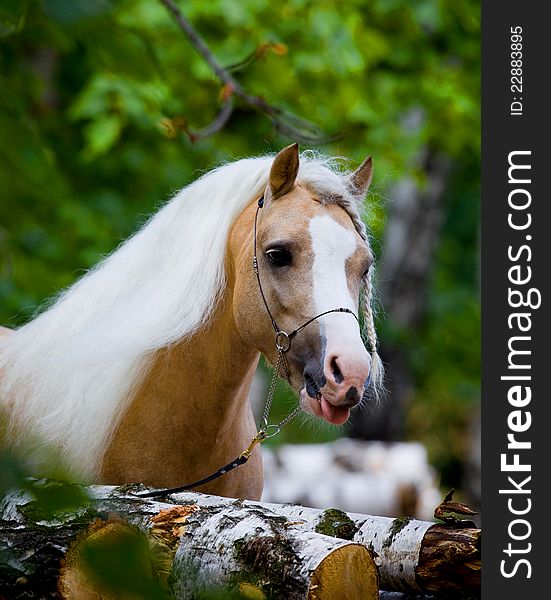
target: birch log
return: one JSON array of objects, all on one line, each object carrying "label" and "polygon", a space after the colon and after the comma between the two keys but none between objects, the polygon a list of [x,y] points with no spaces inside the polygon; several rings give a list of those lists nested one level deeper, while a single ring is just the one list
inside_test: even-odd
[{"label": "birch log", "polygon": [[[141,588],[161,580],[176,598],[191,598],[204,589],[222,586],[245,598],[370,598],[377,593],[377,566],[380,574],[379,586],[382,590],[441,594],[458,593],[468,598],[480,594],[480,530],[455,528],[406,518],[395,519],[343,512],[335,509],[321,510],[295,506],[244,501],[192,493],[173,494],[160,502],[135,496],[130,492],[142,490],[139,486],[127,487],[92,486],[86,489],[93,499],[90,505],[48,521],[37,515],[32,498],[22,493],[9,495],[0,506],[0,597],[26,597],[32,585],[44,586],[57,597],[90,599],[109,598],[90,578],[83,566],[83,556],[102,540],[133,540],[142,550],[136,558],[147,577]],[[152,600],[156,597],[152,591],[147,597]],[[376,556],[374,563],[367,548]]]},{"label": "birch log", "polygon": [[[426,521],[421,521],[405,517],[391,518],[344,512],[334,509],[322,510],[293,505],[263,503],[262,506],[286,518],[291,526],[345,539],[363,544],[373,552],[379,572],[381,589],[413,593],[460,594],[467,597],[480,595],[481,558],[481,530],[472,528],[456,528]],[[233,501],[215,496],[201,496],[201,503],[213,506],[223,506]],[[180,503],[186,504],[197,498],[197,494],[187,492],[172,496]],[[259,503],[246,501],[245,505],[255,506]]]},{"label": "birch log", "polygon": [[[371,554],[364,544],[321,534],[304,527],[297,527],[284,516],[261,504],[218,498],[214,501],[200,494],[187,495],[184,503],[177,496],[162,502],[136,497],[130,487],[92,486],[86,489],[91,497],[90,503],[65,513],[45,517],[38,502],[27,492],[10,493],[0,503],[0,598],[52,597],[83,600],[108,600],[112,598],[155,598],[170,597],[185,600],[201,596],[205,591],[222,593],[226,597],[260,599],[269,598],[321,600],[334,598],[368,600],[378,597],[378,573]],[[42,487],[55,486],[55,482],[41,482]],[[101,577],[94,568],[100,565]]]}]

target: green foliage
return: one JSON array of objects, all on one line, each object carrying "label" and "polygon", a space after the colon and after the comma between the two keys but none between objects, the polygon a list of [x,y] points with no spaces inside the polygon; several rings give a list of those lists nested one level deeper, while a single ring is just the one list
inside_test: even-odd
[{"label": "green foliage", "polygon": [[52,481],[47,483],[27,479],[24,485],[32,494],[37,499],[28,505],[32,510],[36,521],[53,519],[54,518],[62,518],[64,514],[86,508],[90,500],[81,487],[63,482]]},{"label": "green foliage", "polygon": [[[4,497],[10,490],[23,490],[31,494],[34,500],[27,505],[34,512],[35,520],[61,518],[65,514],[80,509],[86,508],[89,502],[89,498],[80,486],[70,484],[63,481],[52,480],[48,482],[30,478],[31,473],[27,471],[20,456],[5,448],[0,450],[0,498]],[[63,473],[58,472],[56,475],[63,479]]]},{"label": "green foliage", "polygon": [[144,534],[134,527],[118,523],[118,528],[109,535],[90,536],[78,547],[85,573],[95,583],[96,588],[105,592],[111,597],[131,598],[137,600],[164,600],[172,597],[158,580],[156,569],[148,541]]},{"label": "green foliage", "polygon": [[[238,102],[229,124],[216,135],[193,144],[183,131],[206,126],[220,110],[220,84],[158,0],[29,0],[25,2],[3,1],[0,8],[0,288],[0,322],[14,327],[27,321],[44,299],[59,291],[112,250],[173,192],[221,161],[275,150],[292,141],[278,133],[267,118]],[[223,65],[235,65],[259,49],[259,57],[233,72],[247,90],[320,126],[326,133],[341,132],[342,138],[322,150],[357,161],[374,154],[375,176],[369,221],[377,242],[384,229],[384,198],[389,185],[407,173],[423,181],[417,158],[425,146],[451,156],[458,168],[447,199],[447,218],[431,294],[425,329],[417,340],[406,339],[419,391],[411,423],[412,435],[446,439],[449,419],[465,419],[477,396],[479,376],[477,250],[479,159],[479,3],[474,0],[332,0],[271,3],[266,0],[192,0],[178,3]],[[433,438],[434,457],[445,462],[446,453]],[[297,425],[286,434],[291,441],[305,437]],[[321,433],[322,440],[338,435],[331,431]],[[283,391],[282,414],[288,405]]]},{"label": "green foliage", "polygon": [[416,384],[415,394],[411,401],[408,423],[410,437],[423,440],[427,444],[431,461],[440,473],[444,486],[460,485],[466,456],[470,453],[472,421],[478,407],[480,392],[481,360],[480,351],[480,320],[478,244],[479,230],[479,180],[472,175],[478,170],[478,161],[471,159],[463,161],[450,182],[447,200],[447,214],[437,255],[437,266],[429,299],[428,316],[417,340],[409,340],[411,364]]}]

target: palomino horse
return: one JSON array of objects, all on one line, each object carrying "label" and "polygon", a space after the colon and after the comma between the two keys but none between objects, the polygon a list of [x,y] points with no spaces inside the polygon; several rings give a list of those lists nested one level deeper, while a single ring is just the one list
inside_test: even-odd
[{"label": "palomino horse", "polygon": [[[377,386],[381,373],[371,306],[371,253],[359,210],[371,179],[371,159],[367,159],[354,173],[340,173],[330,160],[306,153],[300,157],[296,143],[275,156],[240,160],[215,169],[176,194],[138,233],[66,291],[42,314],[17,331],[0,337],[0,404],[8,423],[8,443],[25,438],[30,465],[38,471],[43,456],[57,456],[82,479],[113,484],[131,482],[167,487],[199,479],[221,467],[247,447],[256,430],[247,395],[261,352],[273,363],[277,358],[271,317],[287,332],[321,314],[296,335],[286,355],[289,381],[298,393],[301,409],[338,426],[343,423],[371,386]],[[257,447],[246,465],[199,489],[207,493],[259,499],[263,484],[261,454]],[[368,349],[364,347],[357,317],[361,297]],[[258,280],[253,265],[253,243],[257,248]],[[265,203],[256,218],[257,201],[263,194]]]}]

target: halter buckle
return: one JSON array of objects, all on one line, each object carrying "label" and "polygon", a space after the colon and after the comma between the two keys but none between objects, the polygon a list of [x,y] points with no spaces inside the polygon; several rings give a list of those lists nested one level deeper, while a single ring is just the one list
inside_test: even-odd
[{"label": "halter buckle", "polygon": [[278,351],[284,352],[288,351],[291,345],[291,340],[290,335],[283,331],[278,331],[275,337],[275,341],[276,347]]}]

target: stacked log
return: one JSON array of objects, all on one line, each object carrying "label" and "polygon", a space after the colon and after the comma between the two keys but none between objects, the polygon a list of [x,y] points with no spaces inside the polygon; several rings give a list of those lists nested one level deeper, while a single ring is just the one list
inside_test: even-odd
[{"label": "stacked log", "polygon": [[[481,555],[481,531],[473,526],[465,527],[463,521],[448,525],[404,517],[392,518],[345,512],[335,509],[322,510],[287,504],[259,503],[244,501],[245,506],[260,506],[286,518],[290,527],[295,527],[364,544],[372,553],[379,572],[381,589],[416,594],[458,595],[468,597],[480,595]],[[202,496],[201,505],[220,507],[232,505],[232,500],[215,496]],[[187,492],[173,495],[174,499],[183,504],[192,503],[197,494]]]},{"label": "stacked log", "polygon": [[[85,505],[58,514],[44,516],[35,498],[28,492],[11,492],[0,504],[0,598],[53,597],[84,600],[117,598],[180,599],[211,597],[263,599],[270,598],[321,600],[328,599],[378,599],[380,589],[410,592],[458,591],[472,595],[479,589],[479,530],[455,529],[408,519],[394,519],[230,499],[191,493],[172,495],[159,501],[136,496],[143,486],[91,486],[85,489],[91,500]],[[54,482],[39,482],[45,488],[58,485]]]},{"label": "stacked log", "polygon": [[341,438],[335,441],[319,444],[285,444],[275,447],[263,446],[263,460],[265,467],[263,500],[268,502],[300,504],[317,508],[336,506],[347,512],[392,516],[405,514],[421,520],[430,520],[435,506],[440,502],[440,495],[436,473],[429,463],[426,449],[422,444],[414,442],[398,442],[388,443]]}]

